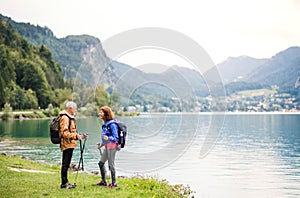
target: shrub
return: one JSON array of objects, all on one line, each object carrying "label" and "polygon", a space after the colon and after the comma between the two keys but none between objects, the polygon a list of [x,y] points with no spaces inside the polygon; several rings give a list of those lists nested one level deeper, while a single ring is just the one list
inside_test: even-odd
[{"label": "shrub", "polygon": [[12,108],[10,105],[11,104],[5,103],[3,110],[3,113],[1,117],[3,120],[7,120],[12,118],[13,117]]}]

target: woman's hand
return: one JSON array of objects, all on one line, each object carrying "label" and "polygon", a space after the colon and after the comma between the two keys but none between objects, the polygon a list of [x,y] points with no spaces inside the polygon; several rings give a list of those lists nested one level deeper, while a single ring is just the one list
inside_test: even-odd
[{"label": "woman's hand", "polygon": [[108,136],[106,135],[104,135],[103,138],[106,142],[108,140]]}]

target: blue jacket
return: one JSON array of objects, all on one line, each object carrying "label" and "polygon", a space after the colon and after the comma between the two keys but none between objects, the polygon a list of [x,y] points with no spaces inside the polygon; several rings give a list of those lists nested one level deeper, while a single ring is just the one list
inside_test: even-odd
[{"label": "blue jacket", "polygon": [[[118,127],[116,121],[117,120],[112,120],[108,121],[109,122],[103,124],[102,127],[102,132],[101,136],[102,140],[102,144],[106,144],[110,142],[118,142],[119,139],[118,134]],[[108,141],[104,140],[104,135],[107,135],[108,137]]]}]

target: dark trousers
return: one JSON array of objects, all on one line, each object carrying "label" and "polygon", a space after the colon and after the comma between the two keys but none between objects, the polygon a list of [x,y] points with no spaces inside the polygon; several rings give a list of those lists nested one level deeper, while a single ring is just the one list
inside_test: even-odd
[{"label": "dark trousers", "polygon": [[68,178],[67,173],[68,175],[68,169],[70,165],[71,161],[74,148],[69,148],[71,149],[67,149],[63,151],[62,159],[61,176],[62,184],[64,184],[68,183]]}]

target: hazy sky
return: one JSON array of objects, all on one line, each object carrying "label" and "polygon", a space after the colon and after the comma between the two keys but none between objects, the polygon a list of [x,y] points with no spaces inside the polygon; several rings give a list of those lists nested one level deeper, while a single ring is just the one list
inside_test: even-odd
[{"label": "hazy sky", "polygon": [[[300,46],[300,0],[250,0],[246,1],[234,0],[212,0],[200,1],[153,0],[149,1],[135,0],[118,1],[114,0],[106,1],[96,0],[0,0],[0,13],[13,19],[18,22],[28,22],[35,25],[46,26],[51,29],[56,36],[60,38],[70,35],[88,34],[96,37],[103,41],[119,33],[136,28],[149,27],[159,27],[166,28],[180,32],[191,38],[204,48],[216,64],[224,61],[227,57],[231,56],[235,57],[243,55],[247,55],[256,58],[269,58],[279,52],[291,46]],[[136,62],[128,60],[127,64],[141,64],[148,61]],[[131,54],[131,58],[135,56]],[[170,62],[169,64],[177,64]]]}]

